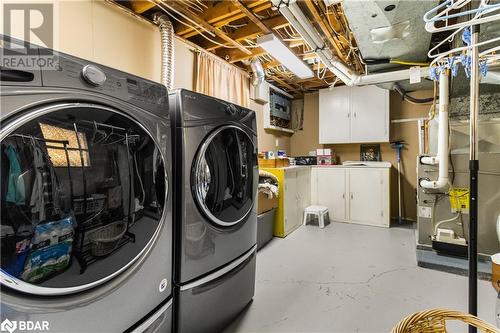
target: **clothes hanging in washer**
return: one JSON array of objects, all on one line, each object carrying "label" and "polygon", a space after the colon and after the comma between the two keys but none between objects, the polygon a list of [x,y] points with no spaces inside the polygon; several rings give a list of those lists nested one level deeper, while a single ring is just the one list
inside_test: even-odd
[{"label": "clothes hanging in washer", "polygon": [[43,148],[33,139],[31,143],[33,152],[33,164],[35,171],[35,178],[33,184],[30,202],[31,212],[36,216],[37,214],[39,219],[33,218],[39,222],[53,217],[51,216],[61,213],[61,201],[60,203],[61,191],[56,172],[47,151]]},{"label": "clothes hanging in washer", "polygon": [[21,165],[19,160],[19,156],[16,150],[12,145],[8,145],[5,152],[9,162],[8,182],[7,189],[6,198],[6,202],[23,205],[26,199],[25,192],[25,187],[24,180],[21,176],[22,172]]},{"label": "clothes hanging in washer", "polygon": [[43,153],[39,147],[32,142],[33,148],[33,163],[35,171],[35,177],[34,181],[31,195],[30,204],[32,214],[38,214],[38,220],[41,221],[45,220],[46,216],[45,210],[46,200],[46,195],[44,195],[44,177],[43,177],[45,170],[44,171],[45,164],[43,158]]},{"label": "clothes hanging in washer", "polygon": [[125,145],[117,145],[117,154],[118,168],[120,180],[122,191],[122,196],[123,210],[124,216],[128,216],[134,211],[135,201],[133,197],[134,191],[134,184],[132,176],[134,171],[132,167],[132,163],[128,149]]}]

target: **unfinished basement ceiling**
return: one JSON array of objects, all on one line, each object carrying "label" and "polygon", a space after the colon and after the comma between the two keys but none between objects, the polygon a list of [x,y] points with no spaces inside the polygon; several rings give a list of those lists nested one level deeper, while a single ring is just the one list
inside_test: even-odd
[{"label": "unfinished basement ceiling", "polygon": [[[250,71],[249,62],[254,58],[260,59],[266,72],[266,80],[296,96],[330,86],[336,81],[335,75],[325,68],[318,58],[297,32],[272,4],[270,0],[221,0],[217,1],[195,0],[152,0],[148,1],[114,0],[106,0],[152,22],[153,14],[159,12],[168,13],[177,35],[241,68]],[[439,1],[360,1],[354,0],[334,1],[312,0],[297,2],[304,13],[314,26],[327,46],[347,65],[359,74],[365,73],[365,67],[362,56],[367,59],[399,58],[401,60],[427,62],[426,54],[431,43],[431,35],[424,31],[422,17],[423,13]],[[256,44],[256,38],[265,34],[273,33],[314,71],[315,76],[307,79],[299,79],[269,54]],[[388,65],[368,66],[368,72],[376,71]],[[394,6],[392,10],[387,11],[387,6]]]},{"label": "unfinished basement ceiling", "polygon": [[[415,1],[395,0],[373,1],[344,0],[342,5],[350,26],[353,32],[363,59],[369,64],[370,60],[396,59],[411,62],[426,62],[432,35],[426,32],[423,19],[424,14],[438,4],[440,0],[426,1]],[[369,71],[398,66],[394,64],[369,66]]]}]

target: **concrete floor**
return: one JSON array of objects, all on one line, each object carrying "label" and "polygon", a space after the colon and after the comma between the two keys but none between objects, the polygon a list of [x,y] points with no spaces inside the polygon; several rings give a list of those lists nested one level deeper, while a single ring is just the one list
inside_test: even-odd
[{"label": "concrete floor", "polygon": [[[460,310],[467,310],[467,277],[421,268],[416,265],[415,240],[414,230],[402,228],[389,229],[341,223],[332,223],[322,230],[315,226],[301,227],[284,239],[275,238],[258,253],[256,290],[254,300],[227,329],[225,333],[236,332],[389,332],[394,325],[406,315],[420,310],[437,307]],[[490,282],[479,281],[479,316],[489,322],[494,323],[496,295]]]}]

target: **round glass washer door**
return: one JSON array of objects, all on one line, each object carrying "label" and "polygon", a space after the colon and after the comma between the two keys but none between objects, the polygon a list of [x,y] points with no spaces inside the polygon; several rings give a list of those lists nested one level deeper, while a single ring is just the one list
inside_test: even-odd
[{"label": "round glass washer door", "polygon": [[148,131],[139,123],[124,113],[101,105],[80,103],[53,104],[33,111],[3,125],[0,133],[1,157],[1,284],[22,292],[39,295],[57,295],[70,294],[95,287],[124,272],[136,261],[144,259],[161,231],[167,188],[167,180],[161,151]]},{"label": "round glass washer door", "polygon": [[257,161],[256,149],[249,135],[242,129],[233,125],[229,125],[218,128],[210,134],[200,148],[195,161],[192,178],[194,195],[199,206],[203,212],[214,224],[224,227],[233,226],[244,220],[253,207],[256,189],[254,185],[257,180],[254,171]]}]

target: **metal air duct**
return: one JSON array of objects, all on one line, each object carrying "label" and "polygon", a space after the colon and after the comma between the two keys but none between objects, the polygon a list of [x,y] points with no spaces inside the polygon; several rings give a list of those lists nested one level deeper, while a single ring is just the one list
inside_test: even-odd
[{"label": "metal air duct", "polygon": [[161,50],[162,54],[161,65],[161,81],[169,90],[173,90],[174,76],[174,31],[173,26],[171,22],[165,14],[155,13],[153,17],[153,20],[159,27],[161,39]]},{"label": "metal air duct", "polygon": [[265,72],[262,65],[261,61],[256,58],[251,61],[250,66],[253,73],[252,84],[253,86],[257,86],[263,82],[265,78]]}]

